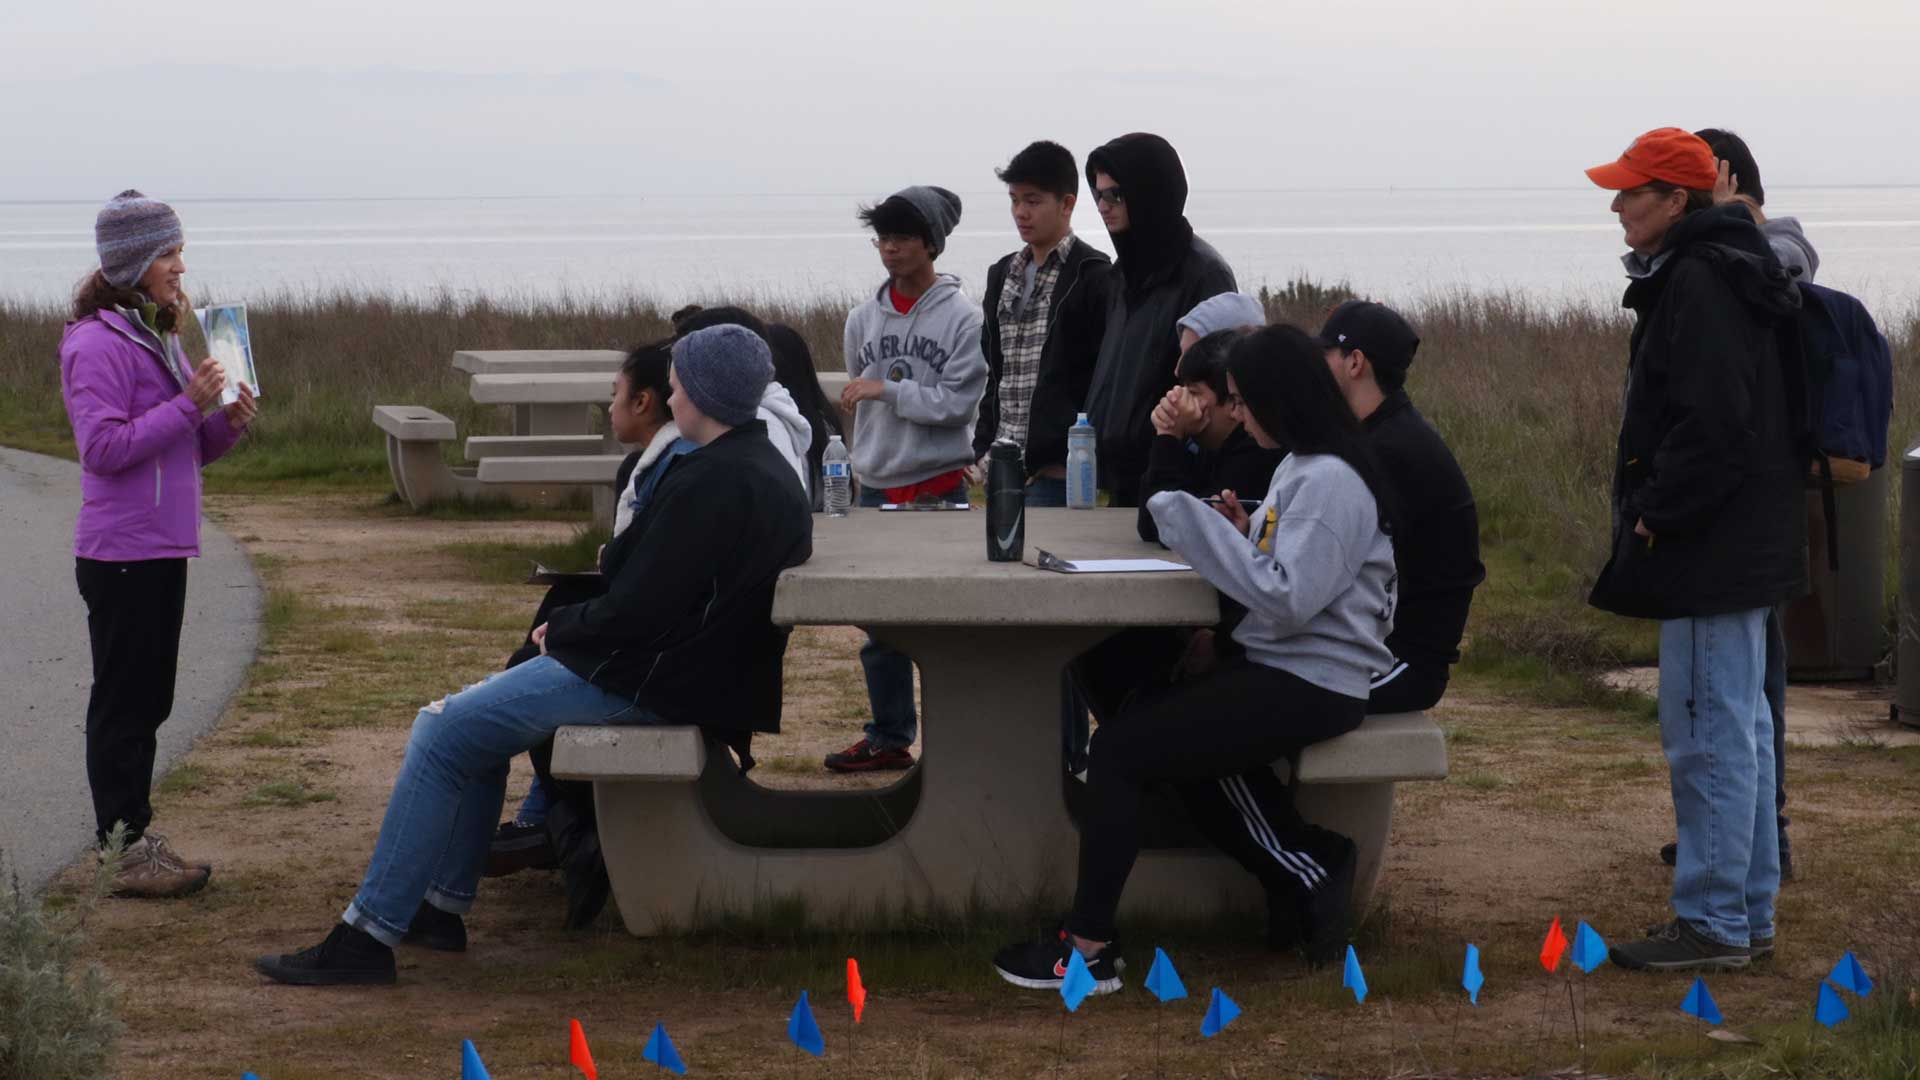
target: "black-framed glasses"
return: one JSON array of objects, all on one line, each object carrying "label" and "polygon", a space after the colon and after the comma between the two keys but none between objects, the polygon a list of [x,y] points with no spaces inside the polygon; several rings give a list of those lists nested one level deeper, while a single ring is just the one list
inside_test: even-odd
[{"label": "black-framed glasses", "polygon": [[1095,189],[1094,195],[1098,203],[1115,206],[1123,205],[1125,201],[1125,195],[1122,189],[1118,185]]}]

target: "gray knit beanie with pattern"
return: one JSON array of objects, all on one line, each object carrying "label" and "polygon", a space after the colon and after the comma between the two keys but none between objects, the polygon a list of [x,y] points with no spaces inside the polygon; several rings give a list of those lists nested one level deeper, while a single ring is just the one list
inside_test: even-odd
[{"label": "gray knit beanie with pattern", "polygon": [[724,425],[737,426],[753,419],[774,373],[772,354],[766,341],[742,325],[724,324],[696,331],[677,341],[672,350],[674,373],[682,390],[701,412]]},{"label": "gray knit beanie with pattern", "polygon": [[118,288],[131,288],[137,285],[157,257],[185,240],[180,219],[171,207],[134,189],[129,189],[112,198],[98,213],[95,227],[96,243],[101,269],[108,283]]}]

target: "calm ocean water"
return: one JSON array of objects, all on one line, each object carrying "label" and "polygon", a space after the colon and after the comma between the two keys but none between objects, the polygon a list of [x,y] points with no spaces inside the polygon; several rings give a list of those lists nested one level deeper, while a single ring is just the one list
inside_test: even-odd
[{"label": "calm ocean water", "polygon": [[[669,304],[720,297],[804,299],[848,296],[875,287],[881,278],[877,258],[853,218],[857,195],[403,200],[176,200],[188,235],[189,289],[198,300],[240,300],[285,290],[479,294],[534,299],[564,294],[590,298],[638,292]],[[1614,304],[1620,292],[1620,236],[1601,190],[1571,188],[1554,190],[1232,191],[1195,193],[1187,210],[1198,232],[1218,246],[1247,290],[1304,275],[1323,283],[1344,281],[1374,298],[1404,302],[1455,289],[1516,292],[1536,301]],[[1822,256],[1820,281],[1858,293],[1886,318],[1920,305],[1920,187],[1773,189],[1769,210],[1799,217]],[[57,302],[92,267],[92,203],[0,203],[0,296]],[[966,213],[939,264],[978,294],[989,262],[1017,245],[1000,191],[963,192]],[[1088,205],[1075,219],[1080,234],[1109,249],[1103,227]]]}]

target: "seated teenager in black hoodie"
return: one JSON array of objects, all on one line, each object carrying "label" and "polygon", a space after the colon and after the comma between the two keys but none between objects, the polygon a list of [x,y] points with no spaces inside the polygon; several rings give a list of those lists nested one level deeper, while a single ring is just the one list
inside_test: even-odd
[{"label": "seated teenager in black hoodie", "polygon": [[791,468],[770,444],[755,412],[774,370],[766,342],[740,326],[718,326],[689,335],[674,346],[669,405],[682,435],[700,447],[674,461],[631,526],[609,545],[604,562],[606,594],[559,610],[533,635],[546,653],[420,710],[368,870],[358,893],[325,941],[297,953],[259,958],[255,968],[276,981],[302,985],[393,983],[393,947],[405,940],[444,950],[465,949],[464,913],[471,907],[491,835],[502,808],[509,761],[566,725],[695,723],[729,734],[778,731],[782,696],[782,661],[788,634],[769,619],[777,576],[811,554],[811,515]]},{"label": "seated teenager in black hoodie", "polygon": [[1195,234],[1183,213],[1189,187],[1176,150],[1158,135],[1133,132],[1097,148],[1087,159],[1086,176],[1116,252],[1104,331],[1085,407],[1097,432],[1101,486],[1110,490],[1112,506],[1132,507],[1142,504],[1139,485],[1154,434],[1150,417],[1154,406],[1172,385],[1179,348],[1178,320],[1205,299],[1237,289],[1233,273],[1219,253]]}]

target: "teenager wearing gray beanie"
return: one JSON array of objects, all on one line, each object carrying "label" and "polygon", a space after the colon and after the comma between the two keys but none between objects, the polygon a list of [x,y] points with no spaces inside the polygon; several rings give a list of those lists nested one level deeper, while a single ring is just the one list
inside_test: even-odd
[{"label": "teenager wearing gray beanie", "polygon": [[704,414],[726,427],[735,427],[754,419],[773,372],[771,351],[765,340],[744,326],[726,324],[699,330],[679,340],[673,347],[673,373],[686,397]]}]

